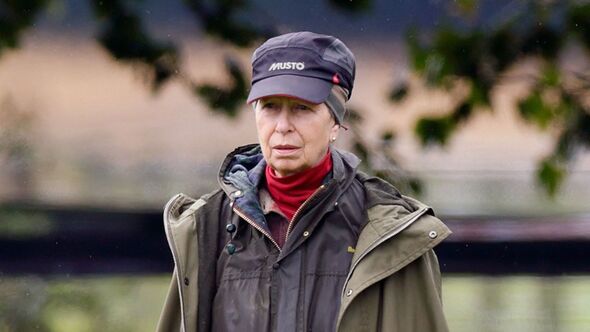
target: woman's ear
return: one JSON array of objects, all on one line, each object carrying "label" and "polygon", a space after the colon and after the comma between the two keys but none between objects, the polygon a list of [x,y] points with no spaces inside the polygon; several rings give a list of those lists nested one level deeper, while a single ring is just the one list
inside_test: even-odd
[{"label": "woman's ear", "polygon": [[330,130],[330,142],[332,142],[336,141],[337,138],[339,133],[340,125],[336,123],[334,123],[334,124]]}]

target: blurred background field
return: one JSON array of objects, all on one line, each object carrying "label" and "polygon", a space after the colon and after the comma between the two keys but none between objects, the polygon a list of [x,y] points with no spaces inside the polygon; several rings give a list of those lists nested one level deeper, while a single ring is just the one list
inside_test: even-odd
[{"label": "blurred background field", "polygon": [[30,276],[18,278],[3,278],[0,289],[3,300],[0,304],[0,331],[58,331],[62,332],[105,331],[154,331],[163,299],[168,288],[170,276],[128,276],[102,277],[77,277],[45,278]]},{"label": "blurred background field", "polygon": [[[4,331],[96,332],[101,331],[129,332],[150,331],[154,330],[169,281],[169,275],[151,276],[75,277],[43,279],[39,277],[3,278],[0,289],[3,300],[0,306],[0,328]],[[451,331],[458,332],[478,331],[485,332],[517,331],[528,332],[572,332],[587,331],[590,322],[587,309],[590,305],[590,280],[586,277],[543,277],[517,276],[500,278],[467,276],[447,276],[444,280],[443,300]]]},{"label": "blurred background field", "polygon": [[[590,109],[587,91],[590,86],[590,4],[586,1],[442,1],[330,0],[310,2],[272,1],[156,1],[0,0],[0,258],[0,331],[153,331],[169,280],[170,261],[157,212],[178,191],[197,196],[214,189],[219,162],[236,146],[257,141],[251,109],[244,102],[252,50],[268,35],[306,29],[338,36],[349,45],[357,57],[357,78],[350,105],[349,129],[336,146],[353,151],[364,159],[363,169],[392,180],[402,191],[429,204],[443,220],[459,218],[469,222],[485,218],[499,223],[514,218],[552,220],[573,237],[544,238],[549,245],[588,245],[587,229],[573,226],[590,224]],[[518,264],[507,256],[496,257],[503,270],[489,274],[479,261],[472,261],[472,273],[444,274],[444,303],[452,331],[590,331],[590,276],[583,258],[577,271],[559,272],[561,262],[550,254],[536,259],[552,267],[553,274],[510,272]],[[125,249],[136,255],[162,250],[152,262],[118,261],[107,257],[125,257]],[[123,250],[126,233],[144,224],[146,237]],[[68,220],[63,229],[44,213],[48,208]],[[97,244],[91,248],[68,249],[73,240]],[[460,239],[466,245],[456,256],[472,254],[469,238]],[[500,241],[487,233],[479,234],[484,244]],[[572,246],[571,252],[582,257],[586,253]],[[77,266],[59,263],[73,257]],[[125,212],[110,221],[112,211]],[[579,220],[575,225],[563,221],[571,218]]]}]

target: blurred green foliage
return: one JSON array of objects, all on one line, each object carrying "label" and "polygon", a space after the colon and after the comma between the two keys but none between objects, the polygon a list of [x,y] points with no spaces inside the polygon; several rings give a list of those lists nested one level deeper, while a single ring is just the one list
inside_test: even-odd
[{"label": "blurred green foliage", "polygon": [[540,92],[539,91],[535,91],[526,98],[519,103],[519,109],[521,116],[530,122],[534,123],[542,128],[547,128],[554,118],[555,110],[544,102]]},{"label": "blurred green foliage", "polygon": [[[577,43],[590,52],[590,4],[577,1],[523,1],[518,9],[512,13],[509,19],[481,26],[474,24],[466,28],[453,25],[441,26],[427,39],[414,28],[407,35],[407,42],[413,69],[429,87],[452,93],[451,89],[458,82],[467,82],[470,86],[470,92],[466,97],[462,97],[452,110],[442,110],[446,115],[429,116],[418,120],[415,126],[415,132],[424,146],[448,144],[454,133],[478,112],[492,110],[494,106],[491,99],[491,92],[506,79],[506,72],[526,59],[537,59],[541,65],[535,77],[524,77],[520,79],[533,85],[528,94],[516,106],[522,119],[542,130],[549,130],[556,135],[554,151],[538,163],[537,179],[549,195],[554,196],[565,179],[567,167],[578,150],[590,147],[590,110],[584,100],[587,96],[590,77],[585,68],[576,73],[565,72],[559,65],[559,58],[569,43]],[[477,0],[456,2],[460,12],[468,12],[471,20],[478,10]],[[398,95],[405,89],[398,84],[391,93],[391,100],[395,102],[404,101]],[[585,83],[584,87],[574,89],[563,81],[577,78]],[[413,91],[409,91],[403,96],[411,96]]]}]

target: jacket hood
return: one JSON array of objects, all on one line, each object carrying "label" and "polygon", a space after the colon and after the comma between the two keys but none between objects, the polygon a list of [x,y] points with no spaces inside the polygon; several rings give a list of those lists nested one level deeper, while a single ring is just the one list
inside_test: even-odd
[{"label": "jacket hood", "polygon": [[237,148],[227,155],[220,167],[218,175],[218,182],[222,190],[230,197],[238,190],[244,192],[252,189],[258,186],[263,176],[266,165],[259,144],[249,144]]}]

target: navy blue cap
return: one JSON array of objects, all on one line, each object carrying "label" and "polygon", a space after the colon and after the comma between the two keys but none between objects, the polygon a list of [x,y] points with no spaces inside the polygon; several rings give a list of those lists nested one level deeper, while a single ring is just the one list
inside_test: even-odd
[{"label": "navy blue cap", "polygon": [[262,97],[273,96],[285,96],[294,97],[315,104],[325,102],[328,98],[334,84],[341,86],[348,92],[347,99],[351,96],[355,74],[355,59],[353,54],[344,43],[335,37],[309,32],[295,32],[278,36],[268,40],[256,49],[252,57],[252,86],[247,100],[248,104]]}]

